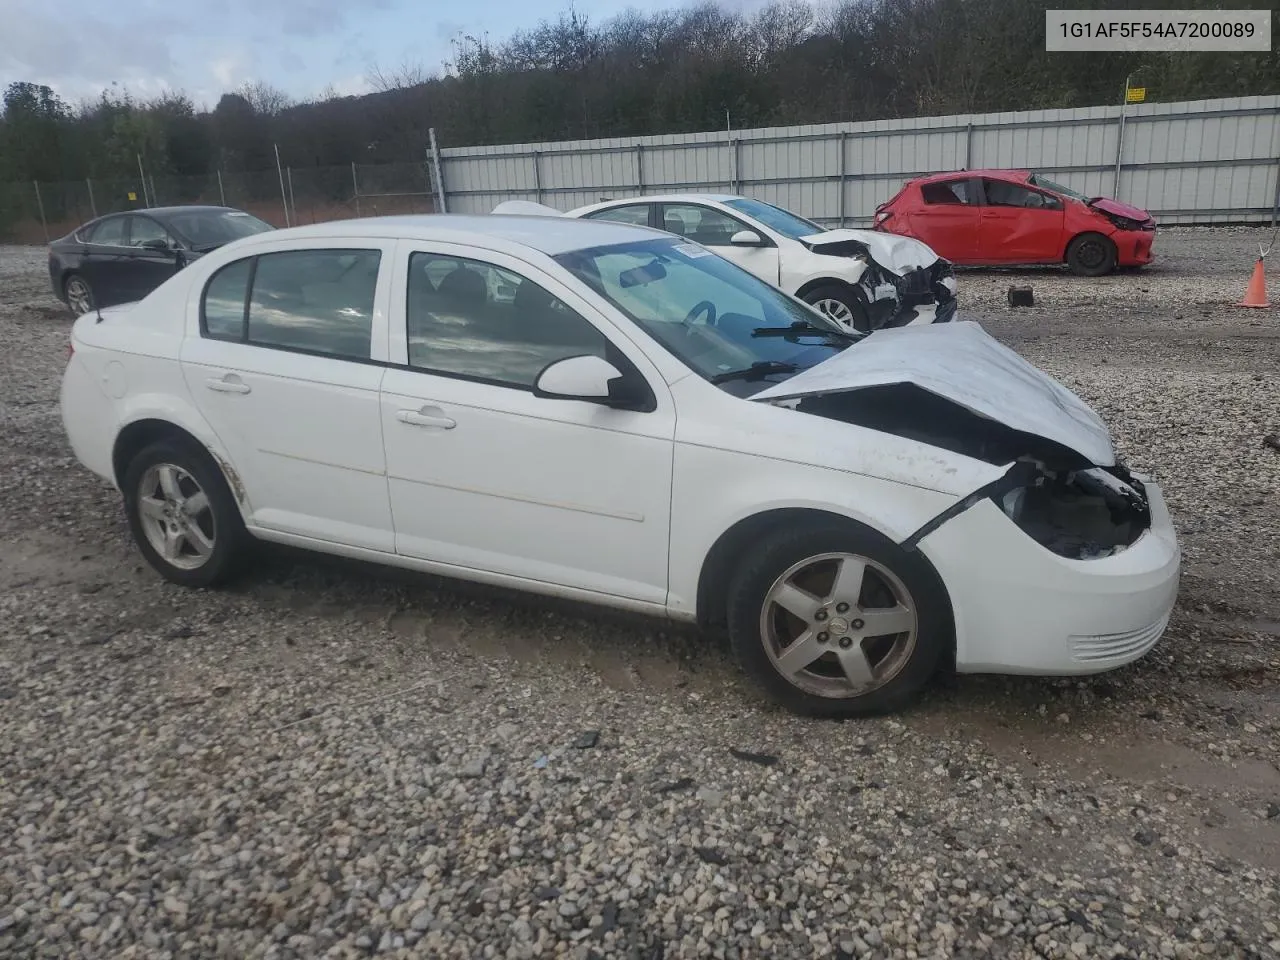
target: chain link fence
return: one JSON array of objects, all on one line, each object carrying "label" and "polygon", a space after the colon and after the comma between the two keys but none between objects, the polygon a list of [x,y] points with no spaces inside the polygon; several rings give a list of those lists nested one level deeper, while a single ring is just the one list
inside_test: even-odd
[{"label": "chain link fence", "polygon": [[150,173],[144,165],[137,176],[115,180],[97,179],[69,182],[0,183],[0,242],[38,244],[64,236],[88,220],[108,213],[159,206],[200,204],[223,205],[245,210],[279,228],[361,216],[433,212],[435,205],[428,161],[322,167],[284,167],[267,170],[237,172],[217,170],[203,176],[173,176]]}]

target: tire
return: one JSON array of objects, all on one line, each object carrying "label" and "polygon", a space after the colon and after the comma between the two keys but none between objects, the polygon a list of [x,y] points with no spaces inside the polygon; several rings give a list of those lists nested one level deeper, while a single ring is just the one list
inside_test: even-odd
[{"label": "tire", "polygon": [[[870,327],[866,307],[850,288],[837,284],[824,284],[806,293],[802,299],[842,325],[858,332],[867,332]],[[842,313],[835,305],[844,308]]]},{"label": "tire", "polygon": [[[76,273],[69,273],[63,282],[63,292],[67,299],[67,305],[71,312],[78,317],[93,310],[97,303],[90,285],[84,277]],[[83,309],[76,304],[82,303]]]},{"label": "tire", "polygon": [[[813,521],[777,530],[762,539],[731,577],[726,606],[730,640],[740,665],[777,703],[800,715],[834,718],[874,715],[894,711],[913,700],[935,673],[950,647],[953,631],[950,602],[943,584],[926,560],[862,525],[838,521]],[[861,588],[856,595],[838,582],[837,568],[845,571],[852,585],[862,563]],[[807,623],[789,611],[805,607]],[[886,632],[873,633],[873,617]],[[776,601],[781,589],[788,609]],[[896,625],[905,629],[892,635],[886,631]]]},{"label": "tire", "polygon": [[1097,233],[1084,233],[1074,238],[1067,247],[1066,261],[1070,270],[1077,275],[1091,277],[1101,276],[1111,272],[1116,267],[1117,253],[1115,245],[1111,240]]},{"label": "tire", "polygon": [[[165,579],[186,587],[208,587],[229,581],[239,570],[249,537],[236,502],[220,469],[206,451],[190,442],[166,439],[145,447],[129,462],[122,479],[124,504],[132,537],[148,563]],[[171,539],[177,548],[166,555],[162,546]],[[203,502],[196,499],[199,492],[205,494]]]}]

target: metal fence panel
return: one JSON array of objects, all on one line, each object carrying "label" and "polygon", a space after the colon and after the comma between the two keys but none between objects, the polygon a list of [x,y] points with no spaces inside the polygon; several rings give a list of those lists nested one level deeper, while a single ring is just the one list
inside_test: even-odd
[{"label": "metal fence panel", "polygon": [[[657,192],[737,192],[774,202],[822,223],[862,223],[912,175],[968,168],[1032,168],[1090,196],[1107,195],[1150,209],[1162,223],[1271,222],[1275,216],[1280,148],[1280,96],[1134,105],[1114,106],[905,119],[553,143],[444,148],[441,153],[450,209],[483,214],[505,199],[535,199],[562,210],[601,199]],[[538,153],[537,179],[530,158]]]}]

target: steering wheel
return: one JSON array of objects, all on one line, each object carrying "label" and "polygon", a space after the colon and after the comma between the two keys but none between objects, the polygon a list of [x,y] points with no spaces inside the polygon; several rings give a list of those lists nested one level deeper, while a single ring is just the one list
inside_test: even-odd
[{"label": "steering wheel", "polygon": [[715,305],[706,299],[696,303],[686,316],[683,324],[691,326],[695,318],[703,313],[707,314],[706,324],[709,326],[714,326],[717,318],[717,310]]}]

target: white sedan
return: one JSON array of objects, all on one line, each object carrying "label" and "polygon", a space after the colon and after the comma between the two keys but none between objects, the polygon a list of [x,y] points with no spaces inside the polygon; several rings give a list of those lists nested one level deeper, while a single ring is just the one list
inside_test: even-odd
[{"label": "white sedan", "polygon": [[[598,219],[653,226],[697,242],[779,288],[811,304],[850,330],[867,331],[891,327],[951,321],[955,315],[957,286],[952,265],[920,240],[870,230],[828,229],[762,200],[734,195],[676,194],[612,200],[578,208],[563,215],[575,218]],[[536,205],[514,201],[497,207],[495,214],[521,205],[532,214]]]},{"label": "white sedan", "polygon": [[726,627],[742,664],[781,704],[829,717],[898,707],[947,662],[962,671],[1080,675],[1138,659],[1161,637],[1178,589],[1179,549],[1159,487],[1118,463],[1107,428],[1084,402],[967,321],[854,334],[705,248],[651,228],[559,218],[445,216],[340,221],[246,237],[200,258],[139,302],[89,313],[76,320],[60,398],[64,426],[77,459],[119,489],[137,548],[164,578],[193,587],[226,581],[255,539]]}]

